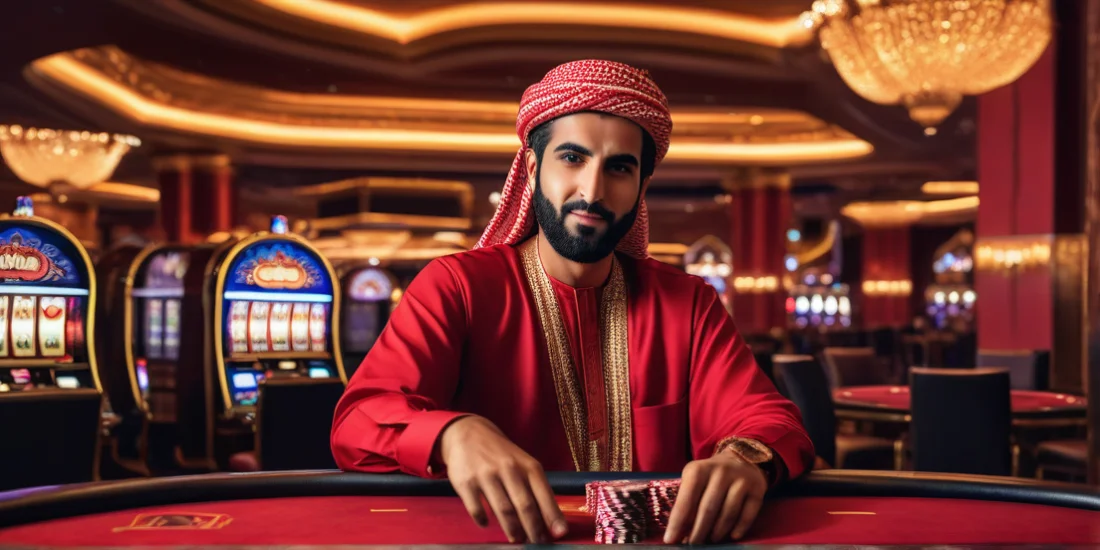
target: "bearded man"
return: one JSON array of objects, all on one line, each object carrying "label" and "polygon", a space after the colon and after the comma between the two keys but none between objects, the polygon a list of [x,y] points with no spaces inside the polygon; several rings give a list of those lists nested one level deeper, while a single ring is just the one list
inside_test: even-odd
[{"label": "bearded man", "polygon": [[655,168],[668,151],[672,124],[665,96],[645,72],[620,63],[590,60],[559,65],[523,94],[516,126],[522,144],[505,184],[498,209],[474,250],[436,259],[411,283],[382,334],[350,382],[337,408],[331,440],[336,463],[345,471],[402,472],[422,477],[448,477],[475,521],[485,526],[484,496],[510,541],[544,542],[564,535],[567,527],[543,471],[682,471],[682,482],[665,541],[696,543],[742,537],[756,516],[769,486],[803,473],[813,464],[814,452],[796,407],[780,395],[760,369],[713,288],[701,279],[647,257],[648,218],[644,197]]}]

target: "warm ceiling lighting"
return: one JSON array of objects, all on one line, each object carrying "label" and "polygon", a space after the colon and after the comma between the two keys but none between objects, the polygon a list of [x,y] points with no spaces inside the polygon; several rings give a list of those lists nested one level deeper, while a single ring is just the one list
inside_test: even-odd
[{"label": "warm ceiling lighting", "polygon": [[909,225],[924,220],[950,215],[960,214],[977,211],[979,203],[978,196],[934,201],[904,201],[860,202],[852,203],[842,208],[842,214],[858,222],[865,227],[884,227]]},{"label": "warm ceiling lighting", "polygon": [[50,188],[56,184],[66,184],[81,190],[102,182],[111,176],[121,159],[131,148],[140,146],[140,141],[135,136],[98,132],[45,129],[3,124],[0,128],[0,152],[9,168],[23,181],[42,188]]},{"label": "warm ceiling lighting", "polygon": [[[160,103],[142,95],[67,54],[59,54],[34,62],[33,70],[81,94],[95,99],[108,108],[140,123],[173,130],[266,145],[321,148],[513,154],[520,145],[515,134],[508,130],[482,132],[391,128],[369,128],[282,122],[250,119],[243,116],[202,111]],[[839,137],[820,141],[773,143],[740,143],[677,139],[671,144],[668,161],[768,164],[846,160],[865,156],[873,151],[872,144],[859,139]],[[435,107],[441,109],[452,108],[454,102],[442,100]],[[501,108],[482,105],[485,109]]]},{"label": "warm ceiling lighting", "polygon": [[922,193],[932,195],[975,195],[979,193],[979,185],[977,181],[930,181],[922,185],[921,190]]},{"label": "warm ceiling lighting", "polygon": [[1052,34],[1052,16],[1050,0],[816,0],[802,18],[807,29],[820,29],[821,46],[828,52],[839,74],[853,90],[868,101],[889,105],[904,104],[913,120],[926,127],[935,127],[956,109],[964,95],[979,95],[1013,82],[1028,70],[1046,50]]},{"label": "warm ceiling lighting", "polygon": [[555,25],[612,27],[658,31],[674,31],[753,43],[779,48],[805,42],[812,35],[800,23],[798,17],[779,20],[764,20],[726,12],[682,7],[566,2],[476,2],[431,9],[408,15],[390,13],[331,0],[251,0],[268,8],[311,21],[360,33],[385,38],[401,44],[407,44],[429,36],[450,31],[490,26],[521,25]]}]

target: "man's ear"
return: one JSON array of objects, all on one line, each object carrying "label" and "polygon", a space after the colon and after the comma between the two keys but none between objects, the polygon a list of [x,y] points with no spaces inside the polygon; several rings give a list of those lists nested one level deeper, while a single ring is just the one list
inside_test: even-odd
[{"label": "man's ear", "polygon": [[525,151],[525,161],[527,177],[527,182],[529,187],[533,187],[536,179],[538,167],[538,159],[535,151],[531,148],[527,148]]},{"label": "man's ear", "polygon": [[652,175],[648,176],[641,182],[639,196],[639,202],[644,201],[646,192],[649,186],[652,179]]}]

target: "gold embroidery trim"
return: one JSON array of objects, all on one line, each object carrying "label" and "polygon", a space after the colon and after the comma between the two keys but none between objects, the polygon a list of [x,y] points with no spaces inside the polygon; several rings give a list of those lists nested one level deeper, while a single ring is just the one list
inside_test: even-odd
[{"label": "gold embroidery trim", "polygon": [[600,457],[597,442],[588,440],[586,403],[578,381],[564,324],[554,290],[542,267],[538,254],[536,237],[521,246],[521,260],[529,286],[535,299],[537,310],[546,340],[560,413],[575,467],[579,471],[629,471],[632,467],[632,437],[629,374],[629,353],[627,335],[627,308],[626,287],[621,267],[616,259],[613,263],[611,277],[603,293],[600,312],[603,367],[608,408],[609,457]]}]

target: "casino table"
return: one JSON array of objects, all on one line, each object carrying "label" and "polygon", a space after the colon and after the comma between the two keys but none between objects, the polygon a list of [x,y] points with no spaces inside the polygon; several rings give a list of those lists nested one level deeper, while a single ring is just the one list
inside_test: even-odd
[{"label": "casino table", "polygon": [[[910,391],[909,386],[881,385],[840,387],[833,391],[833,396],[838,418],[849,420],[863,420],[887,422],[910,422]],[[1022,390],[1011,390],[1011,403],[1013,422],[1017,427],[1083,425],[1086,417],[1087,401],[1085,397],[1053,392]]]},{"label": "casino table", "polygon": [[[0,496],[0,542],[9,547],[253,546],[274,547],[374,546],[435,547],[462,545],[473,548],[502,547],[507,540],[495,523],[483,529],[473,524],[447,482],[394,475],[371,475],[316,471],[211,475],[61,486]],[[755,525],[742,542],[754,545],[855,545],[902,546],[1022,544],[1052,547],[1071,545],[1100,547],[1100,491],[1084,487],[1006,478],[834,470],[817,472],[782,486],[771,493]],[[648,479],[664,475],[552,473],[548,476],[571,527],[561,546],[594,545],[594,522],[584,509],[584,483],[600,479]],[[650,542],[659,543],[660,533],[655,533]]]}]

